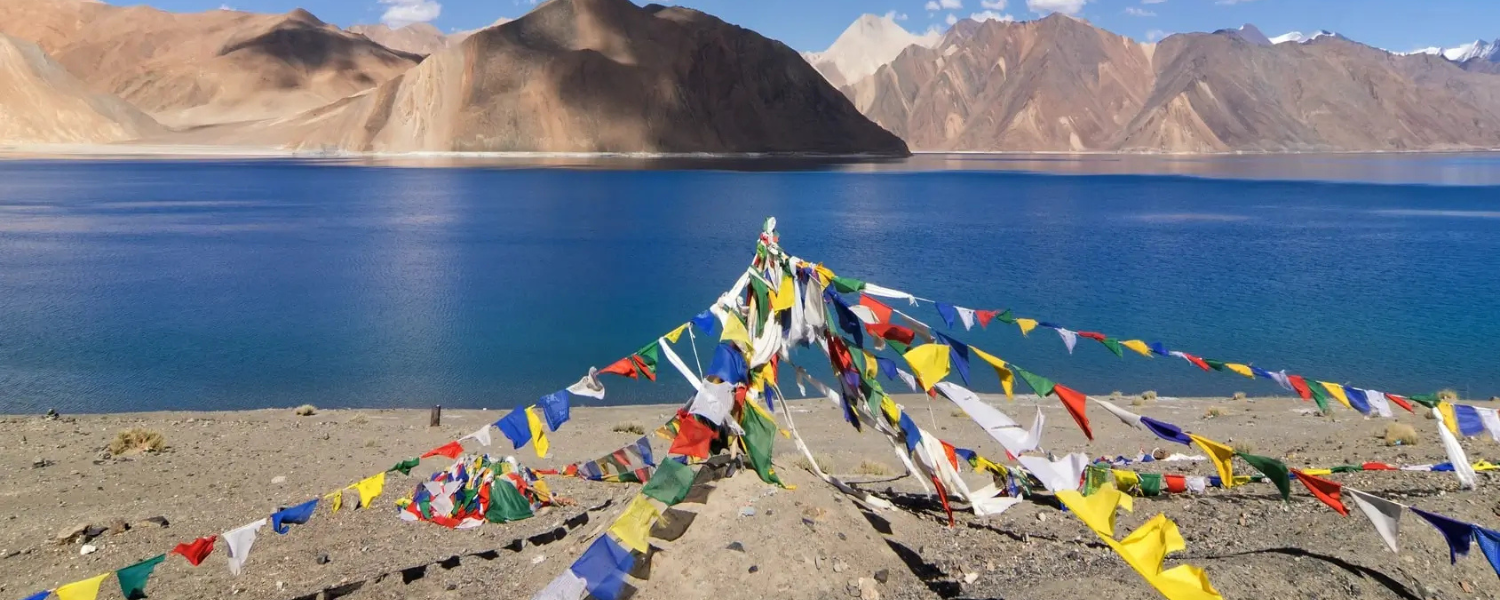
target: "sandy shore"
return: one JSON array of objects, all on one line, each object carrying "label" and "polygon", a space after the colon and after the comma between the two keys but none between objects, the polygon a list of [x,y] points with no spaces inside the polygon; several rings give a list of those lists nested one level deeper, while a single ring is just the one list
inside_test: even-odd
[{"label": "sandy shore", "polygon": [[[429,428],[426,410],[335,410],[298,418],[289,408],[258,411],[7,417],[0,422],[0,596],[15,597],[124,567],[202,535],[217,534],[345,485],[468,433],[502,415],[492,411],[445,411],[442,427]],[[865,586],[884,598],[1155,599],[1156,593],[1076,520],[1044,503],[1025,503],[988,520],[960,514],[958,527],[948,528],[939,507],[909,478],[863,486],[901,506],[873,517],[799,467],[792,442],[778,438],[776,461],[791,490],[775,490],[748,474],[720,481],[706,503],[678,506],[700,515],[680,540],[662,542],[636,598],[828,598],[858,596],[859,579],[886,579]],[[375,510],[326,512],[284,536],[263,529],[242,575],[229,575],[221,546],[197,569],[174,555],[157,569],[148,589],[151,598],[304,598],[344,584],[350,598],[527,598],[568,566],[594,534],[611,522],[639,486],[551,477],[554,490],[578,502],[518,523],[460,531],[398,520],[390,504],[447,461],[434,458],[407,477],[393,473]],[[1363,516],[1340,517],[1297,486],[1288,506],[1265,484],[1193,496],[1137,498],[1135,513],[1120,515],[1120,530],[1126,532],[1162,511],[1179,524],[1189,547],[1175,559],[1203,567],[1226,598],[1500,598],[1500,584],[1478,550],[1452,567],[1442,537],[1412,514],[1403,519],[1401,555],[1390,554]],[[1285,399],[1164,399],[1131,409],[1304,468],[1370,461],[1413,464],[1445,461],[1432,421],[1402,412],[1397,420],[1416,427],[1422,440],[1415,446],[1388,447],[1374,435],[1386,424],[1342,410],[1332,419],[1308,415],[1309,403]],[[1331,475],[1344,484],[1494,529],[1500,521],[1493,474],[1480,473],[1480,492],[1460,491],[1452,473],[1366,472]],[[883,437],[851,429],[825,400],[794,401],[798,428],[813,450],[850,480],[891,478],[854,474],[901,469]],[[552,456],[539,460],[527,447],[517,457],[532,467],[556,467],[605,454],[639,437],[611,429],[632,422],[651,430],[671,414],[673,406],[575,408],[572,421],[552,436]],[[1170,445],[1123,425],[1102,411],[1090,410],[1097,441],[1088,443],[1056,402],[1047,401],[1044,446],[1059,454],[1128,455]],[[899,399],[920,423],[952,443],[1003,458],[1000,447],[950,405],[910,396]],[[117,432],[134,426],[160,431],[170,447],[163,453],[101,459],[102,450]],[[59,531],[81,524],[109,525],[118,520],[134,525],[129,531],[94,538],[98,551],[80,556],[80,545],[55,543]],[[1208,463],[1143,464],[1141,471],[1212,475]],[[1462,442],[1473,460],[1500,458],[1500,448],[1486,437]],[[986,398],[1019,421],[1030,422],[1033,401]],[[491,454],[507,454],[508,445],[498,433]],[[102,598],[119,598],[118,585],[109,579]],[[558,529],[556,540],[521,540]],[[158,515],[171,521],[166,529],[145,522]],[[402,577],[428,564],[421,578]],[[659,456],[669,444],[652,439]]]}]

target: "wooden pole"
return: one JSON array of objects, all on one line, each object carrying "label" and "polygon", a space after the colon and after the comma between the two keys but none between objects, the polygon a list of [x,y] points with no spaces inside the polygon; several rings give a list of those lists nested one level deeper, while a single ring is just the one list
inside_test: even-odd
[{"label": "wooden pole", "polygon": [[430,427],[439,427],[441,423],[441,405],[434,405],[431,410],[430,417]]}]

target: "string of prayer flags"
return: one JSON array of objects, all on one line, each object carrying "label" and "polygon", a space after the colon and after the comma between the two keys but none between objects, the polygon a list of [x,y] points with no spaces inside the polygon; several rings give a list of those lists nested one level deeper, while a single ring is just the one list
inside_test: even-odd
[{"label": "string of prayer flags", "polygon": [[1288,467],[1285,463],[1277,459],[1249,454],[1238,451],[1236,454],[1274,483],[1280,492],[1283,501],[1289,501],[1290,495],[1290,479]]},{"label": "string of prayer flags", "polygon": [[60,600],[96,600],[102,581],[113,573],[106,573],[97,576],[60,586],[53,591]]},{"label": "string of prayer flags", "polygon": [[1056,495],[1060,501],[1088,527],[1102,537],[1113,538],[1117,513],[1117,509],[1122,508],[1127,511],[1133,511],[1133,501],[1131,497],[1122,493],[1117,489],[1102,487],[1092,494],[1085,496],[1076,491],[1070,490],[1059,491]]},{"label": "string of prayer flags", "polygon": [[1215,466],[1224,487],[1229,488],[1234,486],[1236,482],[1233,473],[1232,460],[1235,454],[1234,449],[1226,445],[1195,434],[1189,434],[1188,437],[1206,453]]},{"label": "string of prayer flags", "polygon": [[352,486],[360,496],[359,508],[369,508],[376,497],[382,493],[385,482],[385,471],[366,478],[358,482]]},{"label": "string of prayer flags", "polygon": [[690,323],[695,326],[701,331],[707,335],[712,335],[715,330],[715,326],[718,320],[711,311],[706,310],[691,318]]},{"label": "string of prayer flags", "polygon": [[446,457],[450,459],[456,459],[463,454],[463,446],[456,441],[453,441],[425,453],[419,457],[423,459],[439,456]]},{"label": "string of prayer flags", "polygon": [[[538,415],[534,406],[525,409],[528,424],[529,432],[533,440],[533,447],[538,457],[545,458],[550,448],[550,444],[543,426],[543,421]],[[449,458],[456,458],[455,455]]]},{"label": "string of prayer flags", "polygon": [[953,329],[955,321],[958,319],[958,313],[954,306],[946,303],[938,302],[934,304],[940,316],[947,325],[949,329]]},{"label": "string of prayer flags", "polygon": [[1443,412],[1436,407],[1431,407],[1431,413],[1439,423],[1438,432],[1443,446],[1456,475],[1460,481],[1461,487],[1468,489],[1474,489],[1477,485],[1476,475],[1461,446],[1452,432],[1446,426],[1447,420]]},{"label": "string of prayer flags", "polygon": [[[1042,419],[1040,409],[1038,409],[1038,419],[1031,431],[1021,430],[1020,425],[1003,413],[979,399],[972,391],[948,382],[941,382],[935,387],[938,391],[961,409],[987,433],[1004,447],[1013,456],[1019,456],[1023,453],[1039,448]],[[903,412],[898,419],[898,423],[903,431],[916,430],[915,424],[909,422],[909,418]],[[907,433],[909,450],[914,443],[913,436]]]},{"label": "string of prayer flags", "polygon": [[1007,399],[1014,400],[1013,388],[1014,384],[1014,373],[1007,367],[1007,363],[1003,360],[987,353],[976,347],[970,348],[975,355],[988,364],[994,369],[996,373]]},{"label": "string of prayer flags", "polygon": [[1341,491],[1343,486],[1339,483],[1312,475],[1300,470],[1292,469],[1292,474],[1318,499],[1343,516],[1348,516],[1348,511],[1341,499]]},{"label": "string of prayer flags", "polygon": [[742,438],[751,464],[763,482],[785,487],[775,472],[772,463],[773,448],[777,427],[773,420],[758,406],[752,402],[746,402],[746,409],[742,412],[741,425],[744,431]]},{"label": "string of prayer flags", "polygon": [[44,590],[46,591],[39,592],[27,597],[23,600],[45,600],[53,594],[53,590]]},{"label": "string of prayer flags", "polygon": [[1049,379],[1032,373],[1012,363],[1009,368],[1018,376],[1033,390],[1033,393],[1040,397],[1051,395],[1056,384]]},{"label": "string of prayer flags", "polygon": [[579,579],[584,580],[587,593],[599,600],[619,600],[625,585],[625,578],[634,566],[635,558],[629,551],[622,547],[610,535],[601,535],[595,541],[570,567],[571,572]]},{"label": "string of prayer flags", "polygon": [[1076,490],[1081,486],[1083,473],[1089,463],[1087,456],[1081,453],[1073,453],[1055,461],[1049,461],[1046,457],[1032,456],[1023,456],[1016,458],[1046,489],[1054,493],[1066,490]]},{"label": "string of prayer flags", "polygon": [[1500,574],[1500,532],[1488,529],[1475,525],[1473,528],[1476,542],[1480,547],[1487,560],[1499,576]]},{"label": "string of prayer flags", "polygon": [[[224,533],[222,535],[227,544],[228,564],[231,574],[239,575],[256,538],[258,531],[268,522],[264,518]],[[379,476],[383,478],[384,473]]]},{"label": "string of prayer flags", "polygon": [[1105,488],[1093,496],[1084,497],[1074,492],[1064,492],[1057,494],[1060,500],[1139,574],[1168,600],[1222,600],[1222,596],[1213,588],[1202,569],[1189,565],[1180,565],[1168,570],[1162,569],[1166,554],[1186,549],[1185,543],[1176,525],[1163,515],[1158,515],[1118,542],[1113,539],[1115,509],[1122,506],[1129,509],[1129,498],[1116,490]]},{"label": "string of prayer flags", "polygon": [[331,512],[336,513],[339,511],[342,506],[343,488],[332,492],[324,496],[323,499],[329,501]]},{"label": "string of prayer flags", "polygon": [[281,509],[271,515],[271,523],[273,530],[278,534],[286,534],[291,529],[286,525],[295,524],[306,524],[311,518],[318,503],[316,498],[301,504]]},{"label": "string of prayer flags", "polygon": [[199,566],[206,557],[212,552],[217,536],[201,537],[190,543],[180,543],[169,553],[181,555],[193,566]]},{"label": "string of prayer flags", "polygon": [[1449,547],[1451,564],[1456,564],[1456,560],[1459,555],[1468,555],[1473,537],[1473,525],[1413,507],[1409,508],[1424,519],[1442,534]]},{"label": "string of prayer flags", "polygon": [[597,377],[598,372],[596,368],[591,367],[589,374],[584,376],[577,382],[565,389],[569,394],[588,397],[598,400],[602,400],[605,396],[605,388]]},{"label": "string of prayer flags", "polygon": [[399,472],[404,475],[410,475],[411,470],[419,466],[421,462],[421,458],[408,458],[397,463],[387,470],[387,472]]},{"label": "string of prayer flags", "polygon": [[124,597],[128,600],[140,600],[148,597],[145,590],[149,577],[157,566],[165,560],[166,554],[161,554],[117,571],[116,577]]},{"label": "string of prayer flags", "polygon": [[492,444],[492,438],[490,432],[491,424],[486,424],[478,430],[470,434],[464,436],[459,439],[460,442],[467,439],[473,439],[480,443],[481,446],[487,447]]},{"label": "string of prayer flags", "polygon": [[1131,350],[1147,358],[1152,358],[1153,354],[1149,346],[1144,341],[1136,339],[1121,341],[1120,343],[1122,346]]},{"label": "string of prayer flags", "polygon": [[1022,318],[1018,318],[1013,320],[1018,326],[1023,336],[1027,336],[1034,329],[1038,326],[1039,322],[1032,319]]},{"label": "string of prayer flags", "polygon": [[1394,553],[1399,553],[1397,538],[1403,506],[1397,503],[1351,488],[1346,488],[1354,502],[1368,518],[1390,550]]}]

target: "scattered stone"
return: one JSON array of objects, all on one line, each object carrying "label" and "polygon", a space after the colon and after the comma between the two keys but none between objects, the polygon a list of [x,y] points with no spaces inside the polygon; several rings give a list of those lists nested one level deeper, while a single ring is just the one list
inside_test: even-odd
[{"label": "scattered stone", "polygon": [[748,569],[748,573],[754,574],[754,573],[758,572],[758,566],[756,565],[751,565]]},{"label": "scattered stone", "polygon": [[880,569],[873,574],[874,579],[879,583],[884,584],[888,582],[889,578],[889,569]]},{"label": "scattered stone", "polygon": [[540,564],[546,560],[546,555],[539,555],[531,559],[531,564],[536,565]]},{"label": "scattered stone", "polygon": [[61,530],[57,535],[55,539],[59,545],[63,545],[70,544],[82,538],[91,526],[87,523],[83,523]]},{"label": "scattered stone", "polygon": [[33,468],[44,468],[56,464],[51,461],[41,457],[37,457],[32,463]]},{"label": "scattered stone", "polygon": [[833,569],[835,573],[841,573],[845,571],[848,567],[846,563],[839,559],[835,559],[833,563]]},{"label": "scattered stone", "polygon": [[739,512],[739,516],[744,517],[750,517],[755,516],[756,512],[755,508],[751,506],[746,506],[741,508]]},{"label": "scattered stone", "polygon": [[83,541],[88,541],[102,535],[110,530],[110,528],[105,526],[99,526],[91,525],[86,529],[83,537]]},{"label": "scattered stone", "polygon": [[1045,522],[1047,519],[1047,513],[1040,512],[1036,514],[1038,522]]},{"label": "scattered stone", "polygon": [[130,525],[124,521],[117,519],[111,523],[108,532],[113,535],[119,535],[125,533],[130,529]]},{"label": "scattered stone", "polygon": [[155,525],[161,528],[168,528],[170,523],[167,518],[163,516],[145,518],[143,522]]},{"label": "scattered stone", "polygon": [[1465,593],[1473,594],[1473,590],[1469,582],[1460,580],[1461,587]]},{"label": "scattered stone", "polygon": [[977,572],[972,572],[964,574],[964,584],[971,584],[978,579],[979,575]]},{"label": "scattered stone", "polygon": [[879,600],[880,596],[874,580],[869,578],[859,578],[857,581],[857,586],[859,590],[859,597],[863,600]]},{"label": "scattered stone", "polygon": [[316,564],[323,565],[329,563],[331,559],[327,553],[319,553],[315,560]]},{"label": "scattered stone", "polygon": [[279,475],[272,478],[271,483],[274,485],[278,485],[282,484],[286,482],[286,477]]},{"label": "scattered stone", "polygon": [[80,549],[80,555],[88,555],[97,552],[98,548],[96,546],[89,544],[84,544]]},{"label": "scattered stone", "polygon": [[838,531],[837,536],[841,541],[847,541],[847,537],[843,532],[839,532]]},{"label": "scattered stone", "polygon": [[742,543],[738,541],[734,541],[727,545],[726,548],[728,550],[742,552],[746,551]]}]

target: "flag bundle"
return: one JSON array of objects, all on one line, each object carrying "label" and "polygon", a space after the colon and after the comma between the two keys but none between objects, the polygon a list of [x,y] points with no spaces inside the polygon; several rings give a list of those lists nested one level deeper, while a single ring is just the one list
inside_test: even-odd
[{"label": "flag bundle", "polygon": [[486,522],[503,523],[531,518],[536,510],[553,502],[552,494],[544,482],[533,472],[509,457],[497,461],[485,453],[459,460],[418,485],[410,496],[397,501],[401,519],[408,521],[423,521],[457,529],[477,527]]}]

